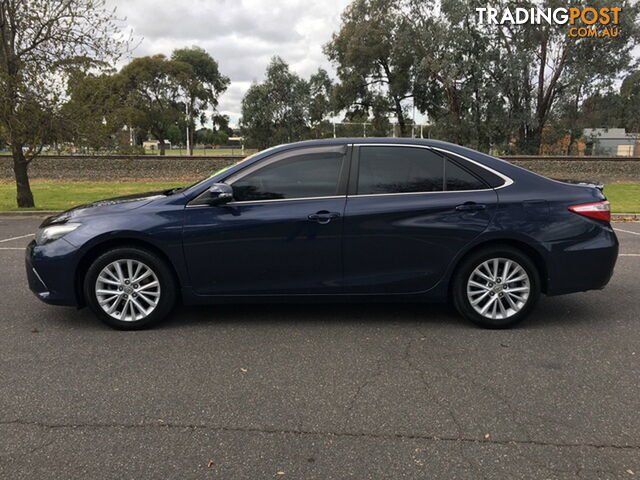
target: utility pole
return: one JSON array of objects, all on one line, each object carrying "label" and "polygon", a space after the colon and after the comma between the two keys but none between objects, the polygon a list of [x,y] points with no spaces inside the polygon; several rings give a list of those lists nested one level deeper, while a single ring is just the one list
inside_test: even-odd
[{"label": "utility pole", "polygon": [[412,138],[415,138],[415,102],[413,102],[412,109]]},{"label": "utility pole", "polygon": [[190,153],[190,123],[188,103],[186,101],[185,106],[186,120],[186,145],[187,155],[191,154]]}]

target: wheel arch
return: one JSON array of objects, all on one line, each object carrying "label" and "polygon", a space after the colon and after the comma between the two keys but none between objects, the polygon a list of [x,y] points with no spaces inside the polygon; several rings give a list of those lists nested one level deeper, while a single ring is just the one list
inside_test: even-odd
[{"label": "wheel arch", "polygon": [[449,276],[448,289],[448,295],[451,296],[451,292],[453,285],[453,280],[458,270],[466,258],[478,251],[489,247],[506,246],[517,249],[529,257],[538,271],[540,282],[541,291],[546,294],[548,287],[548,270],[544,256],[540,251],[527,242],[520,239],[508,238],[492,238],[476,243],[457,258],[451,271]]},{"label": "wheel arch", "polygon": [[[83,307],[86,303],[84,296],[83,286],[84,278],[92,262],[102,254],[107,251],[115,248],[130,247],[146,250],[156,255],[166,263],[170,270],[178,287],[183,286],[174,264],[163,250],[152,243],[139,238],[124,237],[105,239],[105,240],[91,246],[82,256],[79,261],[75,270],[74,279],[74,288],[78,306]],[[177,288],[177,292],[178,300],[181,300],[181,288]]]}]

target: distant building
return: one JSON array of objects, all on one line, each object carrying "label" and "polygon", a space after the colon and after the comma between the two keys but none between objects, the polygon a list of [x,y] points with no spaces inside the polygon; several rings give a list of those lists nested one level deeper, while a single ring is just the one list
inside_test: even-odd
[{"label": "distant building", "polygon": [[640,156],[640,134],[634,133],[627,133],[624,128],[589,128],[583,130],[583,136],[585,144],[585,156],[601,155],[608,156]]},{"label": "distant building", "polygon": [[[160,142],[157,140],[148,140],[143,142],[143,148],[146,150],[150,150],[152,151],[159,150],[159,146]],[[164,139],[165,149],[171,149],[171,141]]]},{"label": "distant building", "polygon": [[241,136],[229,136],[228,139],[226,146],[233,148],[244,148],[244,138]]}]

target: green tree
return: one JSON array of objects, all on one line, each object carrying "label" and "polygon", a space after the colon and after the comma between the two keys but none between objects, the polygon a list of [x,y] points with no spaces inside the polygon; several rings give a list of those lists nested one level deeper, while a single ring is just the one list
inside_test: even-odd
[{"label": "green tree", "polygon": [[185,129],[177,124],[170,124],[167,129],[166,135],[166,139],[170,142],[172,146],[176,146],[185,145],[186,141],[186,136]]},{"label": "green tree", "polygon": [[[616,77],[630,65],[632,58],[631,52],[638,39],[638,16],[640,5],[622,1],[623,12],[620,16],[619,36],[615,38],[573,37],[568,35],[568,26],[541,24],[478,24],[474,8],[485,5],[476,0],[443,0],[435,4],[409,0],[407,17],[413,25],[418,70],[414,90],[419,110],[429,112],[435,121],[435,131],[442,131],[442,125],[448,138],[483,148],[500,143],[504,148],[515,138],[515,149],[522,153],[539,154],[544,133],[557,135],[549,130],[559,126],[558,120],[571,104],[574,109],[588,96],[609,88]],[[500,8],[538,7],[537,2],[508,0],[500,3]],[[544,5],[551,8],[566,6],[562,1],[553,0]],[[596,8],[610,6],[603,0],[598,0],[587,5]],[[573,3],[574,7],[587,6],[585,2]]]},{"label": "green tree", "polygon": [[[484,150],[495,149],[535,154],[540,151],[543,135],[550,139],[576,130],[576,124],[564,124],[572,108],[574,114],[584,99],[598,92],[610,89],[612,82],[631,65],[633,47],[637,44],[639,4],[626,0],[622,1],[618,36],[610,38],[574,37],[568,35],[568,25],[479,24],[475,8],[485,6],[481,0],[354,0],[343,14],[341,27],[324,50],[336,67],[340,84],[334,88],[336,107],[347,110],[347,117],[370,118],[371,112],[380,120],[392,113],[398,120],[401,135],[408,134],[407,103],[410,98],[421,113],[426,113],[433,124],[432,133],[443,138]],[[499,3],[500,8],[534,8],[540,6],[534,1],[506,0]],[[587,5],[596,8],[609,6],[605,0],[598,0]],[[559,0],[553,0],[544,5],[551,8],[566,6]],[[586,0],[572,6],[587,6]]]},{"label": "green tree", "polygon": [[181,88],[192,74],[192,68],[184,62],[176,62],[169,60],[163,55],[158,55],[136,58],[120,70],[119,77],[119,83],[126,93],[126,116],[134,126],[148,131],[159,143],[159,155],[165,155],[165,141],[168,137],[171,128],[175,126],[184,119],[184,105],[180,102]]},{"label": "green tree", "polygon": [[313,138],[326,138],[333,136],[333,126],[327,118],[334,109],[332,99],[334,84],[326,70],[319,68],[318,71],[311,76],[308,83],[309,87],[309,123],[310,129],[309,136]]},{"label": "green tree", "polygon": [[[530,121],[524,125],[526,132],[521,137],[521,148],[525,153],[538,154],[543,133],[548,121],[552,118],[554,107],[564,93],[579,89],[583,95],[603,89],[609,88],[618,75],[629,67],[632,59],[632,51],[638,40],[638,15],[640,11],[640,5],[622,0],[621,5],[623,13],[620,17],[619,38],[576,38],[568,36],[566,26],[539,25],[533,36],[533,45],[532,68],[529,72],[529,81],[534,87],[535,92]],[[587,6],[595,8],[611,6],[604,0],[585,2],[578,2],[580,6]],[[551,6],[561,6],[563,2],[557,1]]]},{"label": "green tree", "polygon": [[174,50],[171,57],[172,62],[181,62],[191,67],[190,74],[184,77],[181,95],[186,106],[190,138],[190,150],[189,154],[193,155],[193,138],[196,125],[196,119],[200,119],[202,125],[205,121],[205,111],[210,108],[215,110],[218,104],[218,96],[225,91],[230,83],[229,78],[221,74],[217,62],[205,51],[198,47],[193,47]]},{"label": "green tree", "polygon": [[62,106],[60,120],[63,124],[64,133],[59,140],[68,141],[79,147],[85,147],[95,150],[111,150],[119,147],[118,136],[127,122],[125,111],[122,107],[125,100],[122,87],[118,84],[119,77],[110,73],[96,74],[81,72],[74,72],[69,78],[67,91],[68,99]]},{"label": "green tree", "polygon": [[209,145],[219,145],[227,143],[228,139],[228,134],[224,131],[218,130],[214,130],[207,128],[202,128],[197,130],[195,138],[197,142],[202,144]]},{"label": "green tree", "polygon": [[215,135],[212,129],[208,128],[199,128],[195,133],[194,137],[196,142],[200,144],[208,145],[209,144],[213,144],[214,142]]},{"label": "green tree", "polygon": [[484,150],[490,149],[504,134],[500,127],[504,124],[504,112],[502,99],[497,90],[495,77],[497,77],[495,52],[490,52],[488,35],[474,27],[476,14],[471,1],[453,2],[443,0],[438,17],[431,13],[436,9],[433,2],[410,1],[406,7],[412,32],[409,46],[416,63],[413,91],[415,104],[419,111],[428,115],[434,125],[432,133],[438,137]]},{"label": "green tree", "polygon": [[337,109],[348,109],[365,112],[367,118],[374,104],[379,108],[383,104],[397,119],[402,137],[409,133],[407,126],[407,100],[413,98],[413,82],[415,62],[410,47],[412,41],[410,25],[402,8],[404,2],[397,0],[354,0],[342,14],[342,23],[338,32],[333,34],[332,39],[324,48],[325,53],[336,67],[340,83],[335,87],[334,94]]},{"label": "green tree", "polygon": [[128,43],[118,32],[117,20],[113,11],[105,6],[104,0],[14,0],[0,2],[0,127],[2,135],[11,146],[17,193],[17,207],[31,207],[35,205],[28,178],[28,166],[40,153],[45,145],[54,143],[61,133],[60,110],[63,101],[69,72],[102,67],[125,51]]},{"label": "green tree", "polygon": [[[213,130],[223,133],[228,137],[233,135],[233,130],[229,124],[229,116],[221,114],[214,114],[212,117]],[[225,141],[219,143],[226,143],[226,139]]]},{"label": "green tree", "polygon": [[633,132],[640,133],[640,70],[636,70],[628,75],[624,80],[620,89],[620,96],[623,104],[624,118],[624,124],[628,131]]},{"label": "green tree", "polygon": [[248,146],[262,148],[275,144],[289,142],[305,138],[309,130],[308,120],[310,99],[308,82],[291,72],[287,64],[280,57],[274,57],[267,68],[265,82],[251,86],[243,98],[241,126]]}]

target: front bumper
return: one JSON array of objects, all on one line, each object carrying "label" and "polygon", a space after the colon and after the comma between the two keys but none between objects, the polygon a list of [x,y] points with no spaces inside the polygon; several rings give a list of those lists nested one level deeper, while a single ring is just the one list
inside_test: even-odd
[{"label": "front bumper", "polygon": [[76,269],[75,254],[78,249],[63,239],[58,239],[48,244],[39,246],[32,240],[27,247],[25,254],[25,266],[29,289],[43,302],[55,305],[78,306],[75,282],[75,273]]}]

